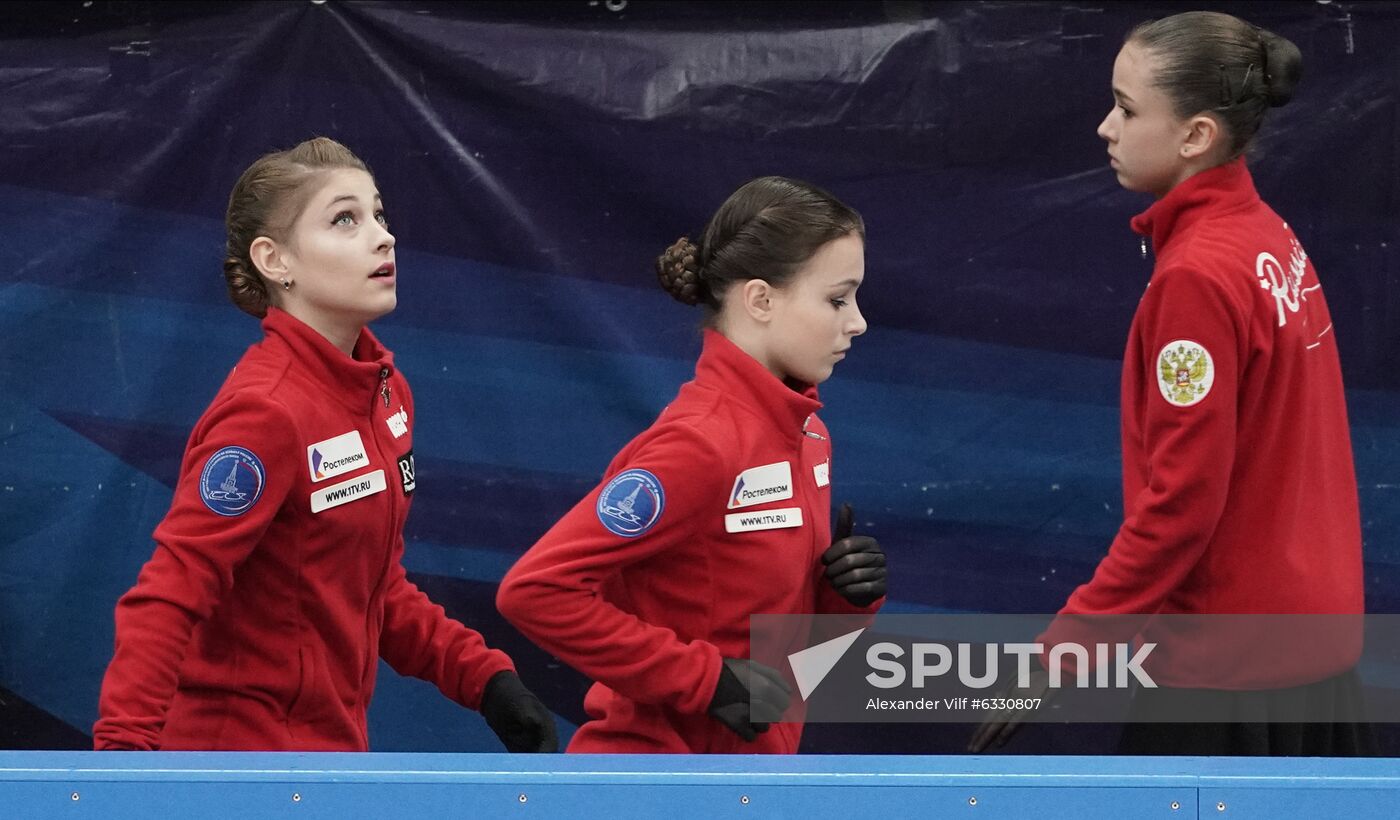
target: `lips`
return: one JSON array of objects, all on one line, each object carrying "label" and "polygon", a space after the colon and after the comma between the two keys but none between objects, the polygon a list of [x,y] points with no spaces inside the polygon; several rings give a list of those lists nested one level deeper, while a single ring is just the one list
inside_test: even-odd
[{"label": "lips", "polygon": [[395,264],[391,262],[386,262],[376,269],[370,276],[370,278],[392,278],[395,274]]}]

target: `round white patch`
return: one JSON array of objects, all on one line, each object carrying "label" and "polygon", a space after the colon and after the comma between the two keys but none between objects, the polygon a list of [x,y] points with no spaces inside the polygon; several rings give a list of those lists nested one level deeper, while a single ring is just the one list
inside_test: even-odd
[{"label": "round white patch", "polygon": [[1168,403],[1175,406],[1186,407],[1197,404],[1207,396],[1213,384],[1215,369],[1212,357],[1203,345],[1190,340],[1176,340],[1165,345],[1159,353],[1157,372],[1160,391]]}]

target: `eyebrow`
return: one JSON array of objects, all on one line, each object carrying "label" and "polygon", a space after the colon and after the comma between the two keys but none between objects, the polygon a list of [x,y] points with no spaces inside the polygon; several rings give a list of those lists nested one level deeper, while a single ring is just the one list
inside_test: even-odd
[{"label": "eyebrow", "polygon": [[[358,196],[351,194],[341,194],[329,202],[326,207],[331,207],[343,201],[358,201]],[[381,200],[381,196],[377,191],[374,196],[374,200],[379,201]]]},{"label": "eyebrow", "polygon": [[836,283],[835,283],[830,286],[831,288],[846,287],[855,287],[860,285],[862,281],[853,278],[849,278]]},{"label": "eyebrow", "polygon": [[1118,88],[1114,87],[1111,92],[1122,101],[1133,102],[1133,98]]}]

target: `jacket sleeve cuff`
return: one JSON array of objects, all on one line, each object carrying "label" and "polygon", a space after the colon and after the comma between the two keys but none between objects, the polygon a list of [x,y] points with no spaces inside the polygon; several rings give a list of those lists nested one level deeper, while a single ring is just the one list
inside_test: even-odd
[{"label": "jacket sleeve cuff", "polygon": [[498,650],[489,650],[484,656],[463,662],[472,664],[473,668],[469,674],[464,676],[463,685],[458,698],[459,704],[476,711],[480,711],[481,702],[487,684],[493,676],[502,671],[517,671],[514,663],[505,653]]},{"label": "jacket sleeve cuff", "polygon": [[717,647],[707,642],[697,640],[696,644],[702,647],[705,653],[702,668],[695,687],[675,705],[676,710],[684,714],[703,714],[713,699],[719,680],[723,660]]}]

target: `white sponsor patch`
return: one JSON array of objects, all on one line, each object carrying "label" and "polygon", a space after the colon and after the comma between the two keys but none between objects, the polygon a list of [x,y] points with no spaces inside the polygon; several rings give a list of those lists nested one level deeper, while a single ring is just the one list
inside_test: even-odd
[{"label": "white sponsor patch", "polygon": [[399,410],[385,419],[387,426],[396,439],[408,433],[408,414],[404,408],[400,406]]},{"label": "white sponsor patch", "polygon": [[311,496],[311,511],[315,513],[351,502],[384,491],[387,487],[384,471],[380,469],[370,473],[347,480],[338,484],[316,490]]},{"label": "white sponsor patch", "polygon": [[791,508],[767,509],[744,513],[726,514],[725,519],[726,532],[734,533],[799,527],[803,525],[802,510],[798,507]]},{"label": "white sponsor patch", "polygon": [[785,461],[746,469],[737,476],[728,505],[729,510],[772,501],[789,499],[793,497],[793,491],[790,462]]},{"label": "white sponsor patch", "polygon": [[814,476],[817,487],[823,487],[828,486],[830,482],[829,473],[829,461],[824,461],[823,463],[813,466]]},{"label": "white sponsor patch", "polygon": [[348,432],[306,447],[311,480],[313,483],[365,467],[370,463],[358,431],[353,430]]},{"label": "white sponsor patch", "polygon": [[1188,340],[1176,340],[1165,345],[1159,354],[1158,369],[1158,384],[1163,397],[1173,406],[1186,407],[1199,403],[1208,395],[1213,384],[1215,367],[1208,351],[1201,344]]}]

